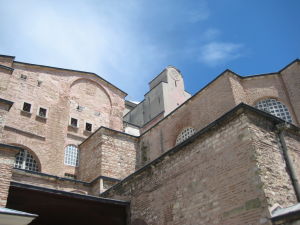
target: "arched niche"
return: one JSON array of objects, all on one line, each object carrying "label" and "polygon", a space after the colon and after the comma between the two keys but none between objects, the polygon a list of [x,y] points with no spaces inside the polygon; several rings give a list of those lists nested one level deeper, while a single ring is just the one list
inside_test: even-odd
[{"label": "arched niche", "polygon": [[291,114],[287,106],[281,101],[274,97],[264,97],[266,98],[261,98],[256,101],[254,105],[257,108],[261,110],[269,113],[286,121],[291,123],[293,122]]},{"label": "arched niche", "polygon": [[69,96],[70,102],[70,116],[75,115],[79,117],[75,119],[83,119],[88,120],[84,122],[87,122],[93,124],[93,126],[109,126],[109,123],[112,110],[112,101],[110,96],[106,89],[96,82],[89,79],[81,78],[74,81],[70,86],[70,91]]},{"label": "arched niche", "polygon": [[[34,151],[29,148],[25,146],[20,144],[10,143],[8,144],[10,145],[17,146],[21,148],[22,148],[15,156],[15,160],[14,165],[16,168],[30,170],[28,171],[41,172],[42,170],[42,166],[40,161],[38,157],[35,153]],[[26,164],[26,160],[29,161],[33,159],[36,162],[37,168],[36,170],[29,169],[24,166],[22,166]],[[18,160],[18,165],[20,165],[20,158],[23,158],[24,162],[23,165],[19,166],[16,166]]]},{"label": "arched niche", "polygon": [[80,78],[76,80],[70,85],[70,96],[78,96],[79,93],[85,95],[94,97],[95,99],[96,100],[101,98],[108,103],[110,104],[108,105],[112,105],[110,96],[109,95],[107,91],[98,83],[92,80],[84,78]]}]

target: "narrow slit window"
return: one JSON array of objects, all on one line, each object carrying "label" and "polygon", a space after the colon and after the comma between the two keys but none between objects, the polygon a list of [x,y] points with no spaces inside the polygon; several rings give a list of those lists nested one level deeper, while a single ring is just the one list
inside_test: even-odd
[{"label": "narrow slit window", "polygon": [[41,107],[40,106],[38,115],[41,117],[46,118],[47,116],[47,109]]},{"label": "narrow slit window", "polygon": [[85,131],[86,129],[86,131],[90,131],[91,133],[92,129],[92,124],[90,123],[86,123]]},{"label": "narrow slit window", "polygon": [[23,111],[27,112],[31,112],[31,104],[30,103],[24,102],[23,107]]},{"label": "narrow slit window", "polygon": [[78,120],[74,118],[71,118],[70,125],[74,127],[78,127]]}]

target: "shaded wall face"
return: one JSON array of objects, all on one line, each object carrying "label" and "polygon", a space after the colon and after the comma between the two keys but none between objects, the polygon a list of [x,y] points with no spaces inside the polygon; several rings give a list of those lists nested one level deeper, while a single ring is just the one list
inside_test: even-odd
[{"label": "shaded wall face", "polygon": [[[41,165],[41,172],[62,176],[66,173],[74,174],[76,171],[76,167],[64,165],[64,148],[69,144],[78,145],[90,135],[90,132],[85,132],[85,122],[93,123],[93,130],[102,125],[110,127],[117,130],[122,130],[122,113],[124,109],[124,100],[121,94],[95,77],[88,75],[71,73],[64,71],[46,70],[42,68],[34,69],[16,63],[14,72],[10,75],[5,76],[0,82],[0,97],[15,102],[7,116],[7,119],[3,134],[3,142],[18,145],[30,151],[36,156]],[[39,106],[47,109],[47,119],[38,117]],[[79,128],[71,128],[69,125],[70,121],[70,117],[75,117],[79,123]],[[22,111],[24,101],[31,104],[31,113],[27,113]],[[27,76],[27,79],[21,79],[22,74]],[[81,78],[71,87],[71,83]],[[83,110],[77,108],[78,105],[83,106]],[[95,114],[100,111],[100,116]]]},{"label": "shaded wall face", "polygon": [[267,204],[259,175],[258,176],[255,155],[255,149],[253,145],[251,133],[249,130],[246,117],[239,117],[222,127],[201,137],[177,152],[168,156],[156,164],[148,167],[142,172],[133,176],[120,185],[109,190],[104,196],[113,198],[131,200],[131,209],[132,221],[139,219],[149,225],[176,224],[226,224],[230,225],[251,224],[271,224],[268,219],[269,215]]},{"label": "shaded wall face", "polygon": [[297,121],[295,121],[295,124],[300,125],[300,63],[298,62],[299,63],[295,63],[281,73],[283,81],[284,81],[286,90],[289,97],[290,103],[293,107],[294,108],[294,112],[293,112],[296,116],[297,117]]}]

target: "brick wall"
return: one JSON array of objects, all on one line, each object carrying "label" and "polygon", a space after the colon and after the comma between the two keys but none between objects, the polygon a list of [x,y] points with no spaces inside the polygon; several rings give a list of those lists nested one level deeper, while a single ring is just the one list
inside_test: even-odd
[{"label": "brick wall", "polygon": [[[253,129],[249,124],[249,118],[243,114],[226,124],[207,132],[196,138],[190,143],[176,148],[166,155],[157,160],[114,187],[105,192],[103,196],[121,199],[131,200],[132,222],[136,219],[143,219],[148,225],[155,224],[231,224],[271,224],[269,220],[268,204],[260,173],[258,173],[257,149],[253,134]],[[268,148],[276,148],[277,142]]]},{"label": "brick wall", "polygon": [[14,155],[15,155],[17,151],[18,150],[12,147],[8,147],[1,144],[0,147],[0,207],[4,207],[6,206],[6,202],[11,179],[12,179],[12,170],[14,162]]},{"label": "brick wall", "polygon": [[[141,136],[140,141],[141,146],[147,154],[148,160],[143,162],[138,161],[139,165],[144,165],[145,163],[154,159],[163,153],[175,146],[176,139],[181,130],[187,127],[194,127],[197,131],[204,127],[227,111],[228,111],[236,105],[233,96],[232,91],[227,73],[219,78],[208,87],[207,87],[189,100],[182,106],[154,127],[149,130]],[[138,155],[139,159],[143,158],[142,156]],[[140,148],[139,154],[141,154],[141,150]]]},{"label": "brick wall", "polygon": [[79,170],[79,179],[90,182],[92,180],[101,175],[118,179],[122,179],[135,171],[136,161],[137,138],[133,136],[123,133],[108,129],[103,127],[97,131],[88,139],[80,145],[80,158],[81,158]]},{"label": "brick wall", "polygon": [[287,106],[293,119],[294,125],[299,125],[299,115],[300,96],[299,81],[300,66],[298,61],[281,71],[281,72],[263,75],[264,76],[241,77],[234,74],[230,71],[226,71],[215,80],[195,95],[180,107],[152,128],[146,127],[141,129],[143,133],[140,139],[140,147],[137,155],[138,159],[138,166],[144,165],[148,162],[156,158],[163,153],[175,146],[176,139],[179,133],[186,127],[192,127],[199,130],[206,126],[241,102],[254,106],[258,100],[266,98],[273,98],[277,99]]},{"label": "brick wall", "polygon": [[[11,66],[13,65],[14,70],[12,74],[0,71],[0,98],[6,99],[15,102],[7,116],[6,124],[4,128],[2,141],[6,143],[21,146],[28,150],[37,157],[41,165],[41,172],[53,174],[59,176],[64,176],[64,173],[76,174],[76,168],[72,166],[68,166],[64,164],[64,149],[68,144],[78,145],[89,136],[92,132],[85,132],[85,122],[93,124],[93,131],[102,126],[106,126],[121,131],[123,130],[122,114],[124,109],[124,101],[125,93],[115,87],[94,74],[59,69],[14,62]],[[44,119],[37,116],[39,106],[48,109],[48,118]],[[26,113],[22,112],[23,102],[27,102],[32,104],[32,113]],[[79,127],[75,129],[68,126],[71,117],[78,119]],[[1,57],[0,63],[13,60]],[[27,80],[21,79],[21,74],[27,76]],[[78,106],[84,107],[78,111]]]},{"label": "brick wall", "polygon": [[65,178],[57,177],[45,174],[33,173],[28,171],[24,171],[16,169],[14,169],[13,172],[12,176],[12,180],[15,182],[23,183],[31,185],[37,186],[66,191],[83,194],[91,194],[91,188],[93,186],[87,183]]}]

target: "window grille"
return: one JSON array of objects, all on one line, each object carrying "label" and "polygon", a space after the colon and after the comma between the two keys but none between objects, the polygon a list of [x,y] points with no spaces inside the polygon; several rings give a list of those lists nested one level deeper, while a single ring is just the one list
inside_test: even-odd
[{"label": "window grille", "polygon": [[292,123],[292,119],[290,113],[288,109],[284,104],[280,102],[275,99],[265,99],[260,101],[254,106],[259,109],[267,112],[288,122]]},{"label": "window grille", "polygon": [[66,145],[65,152],[65,157],[64,162],[66,165],[77,166],[78,166],[79,162],[79,152],[78,148],[74,145],[68,145],[67,147]]},{"label": "window grille", "polygon": [[179,135],[178,136],[176,140],[176,144],[178,144],[184,141],[190,137],[195,133],[195,129],[191,127],[190,127],[183,129]]},{"label": "window grille", "polygon": [[37,162],[31,154],[26,150],[22,150],[17,154],[16,154],[15,158],[15,162],[14,167],[17,168],[33,171],[38,172],[39,170],[38,164]]}]

